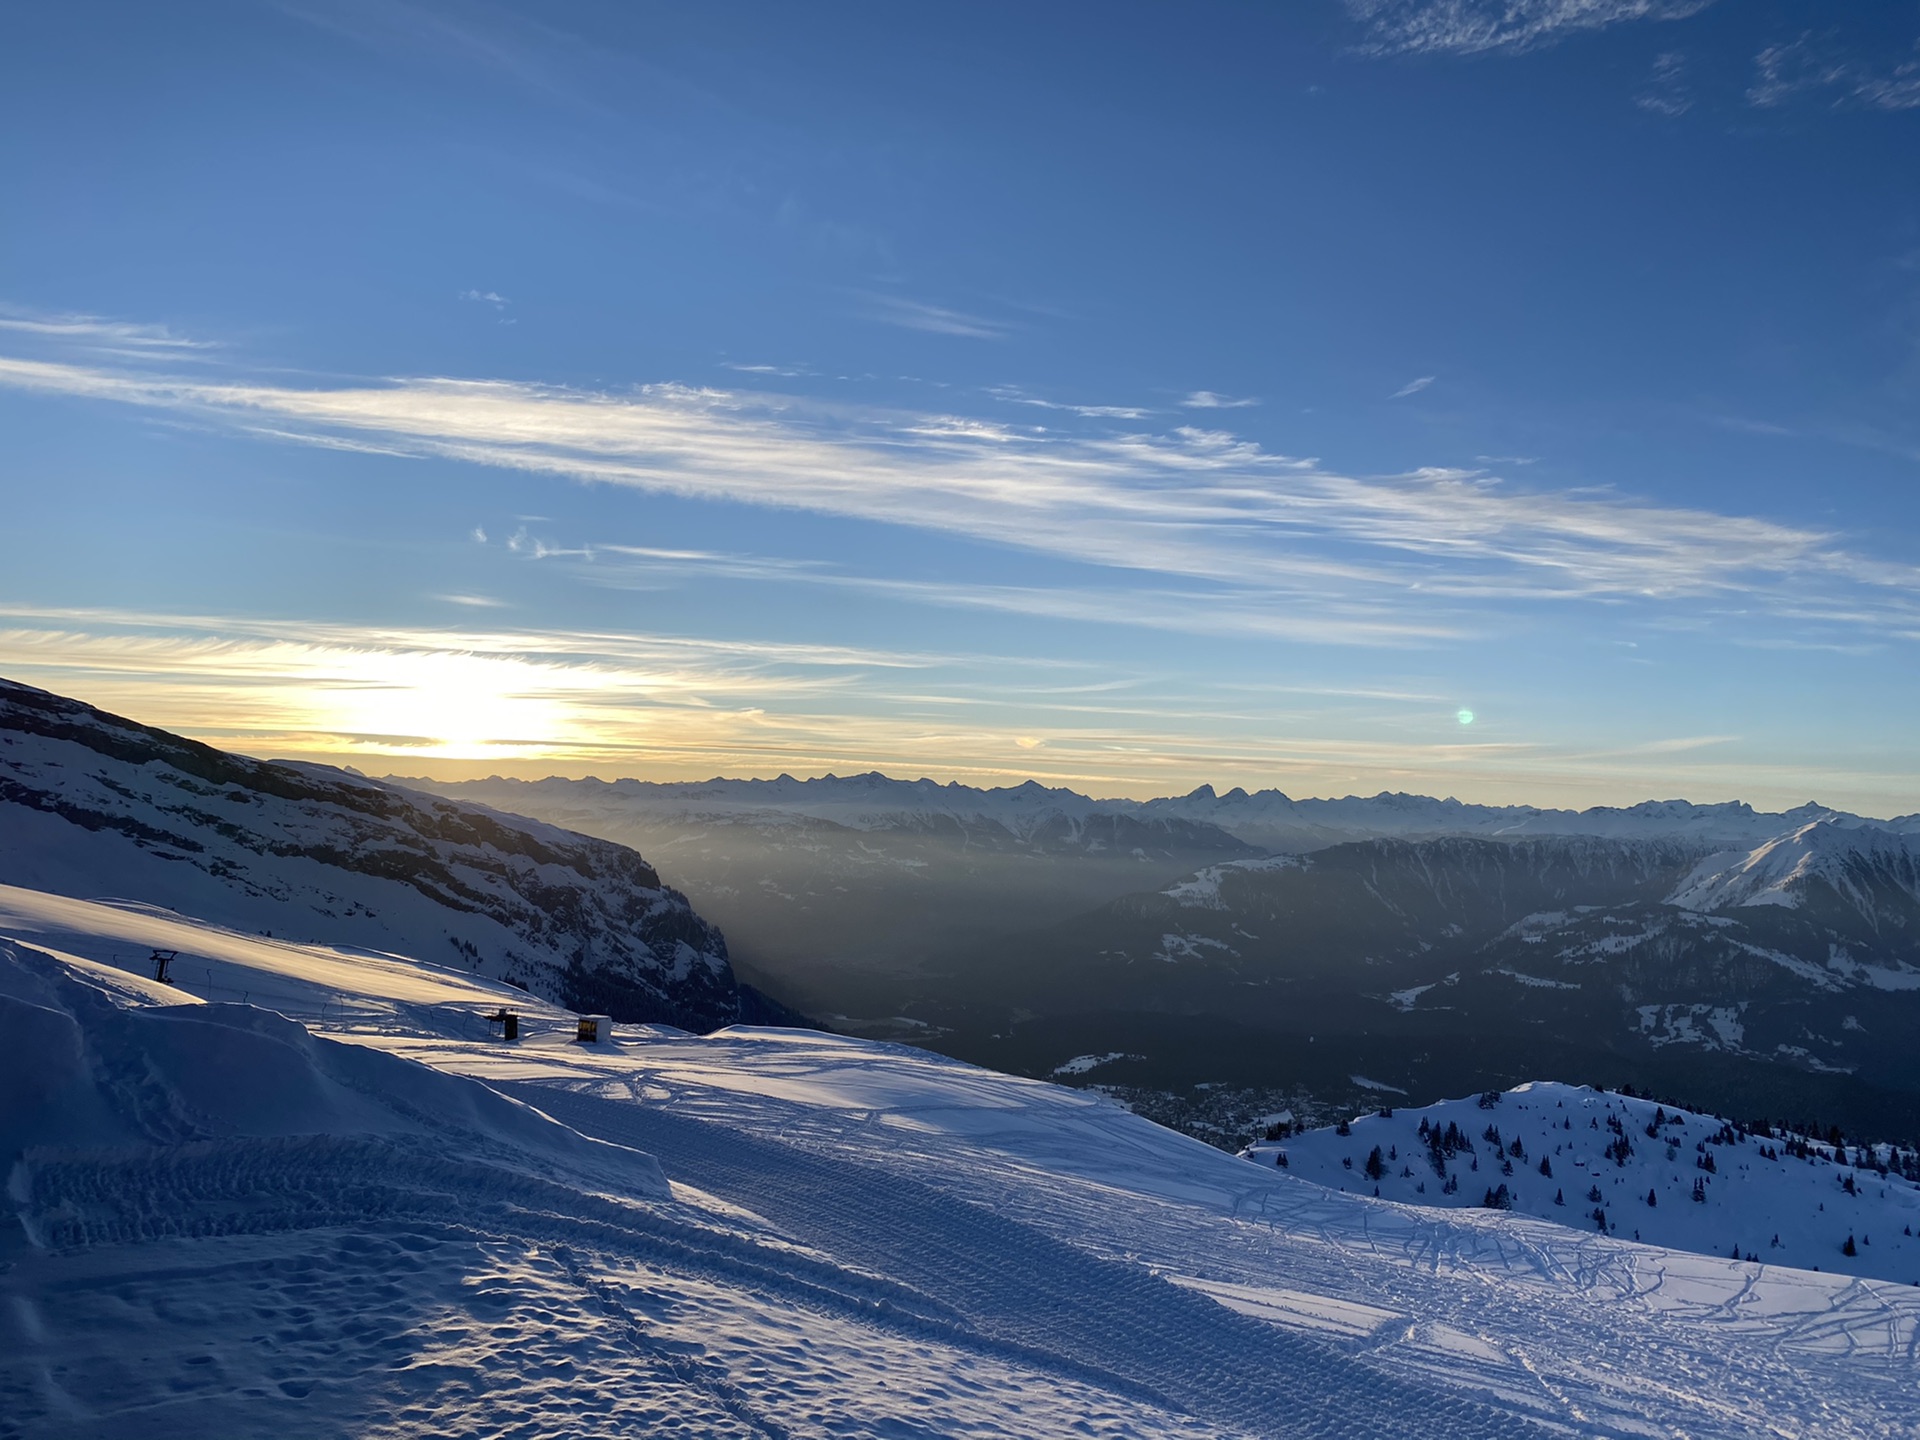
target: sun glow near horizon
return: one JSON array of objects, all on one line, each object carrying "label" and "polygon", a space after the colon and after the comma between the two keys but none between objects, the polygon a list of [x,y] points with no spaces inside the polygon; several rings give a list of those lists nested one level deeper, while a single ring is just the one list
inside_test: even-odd
[{"label": "sun glow near horizon", "polygon": [[[1084,686],[1038,675],[1027,692],[983,699],[964,658],[745,646],[672,637],[413,631],[231,622],[223,634],[215,619],[66,612],[39,628],[17,613],[0,635],[0,673],[242,753],[449,779],[562,775],[677,781],[880,772],[990,787],[1035,780],[1108,798],[1152,798],[1198,787],[1279,788],[1296,797],[1405,790],[1476,801],[1581,807],[1656,798],[1739,799],[1783,808],[1806,800],[1804,766],[1773,770],[1716,756],[1739,736],[1669,737],[1595,749],[1551,745],[1483,726],[1483,716],[1417,693],[1351,696],[1355,724],[1331,725],[1296,716],[1275,720],[1263,700],[1228,694],[1204,717],[1182,704],[1160,706],[1138,689],[1089,697]],[[1835,769],[1822,776],[1821,801],[1886,814],[1887,777]],[[1433,739],[1436,719],[1458,738]]]}]

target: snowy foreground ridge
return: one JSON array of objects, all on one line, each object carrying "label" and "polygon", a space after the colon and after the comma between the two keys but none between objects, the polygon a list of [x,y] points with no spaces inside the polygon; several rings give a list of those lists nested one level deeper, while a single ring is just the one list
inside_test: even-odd
[{"label": "snowy foreground ridge", "polygon": [[[420,1435],[954,1436],[1911,1436],[1920,1422],[1920,1288],[1682,1253],[1491,1210],[1434,1211],[1330,1190],[1157,1128],[1093,1095],[977,1070],[924,1052],[803,1032],[625,1027],[612,1043],[578,1045],[566,1013],[461,970],[246,936],[157,911],[0,888],[0,1160],[9,1167],[0,1249],[0,1431],[25,1436]],[[139,977],[153,946],[180,950],[177,990]],[[519,1042],[491,1039],[479,1015],[506,1001],[522,1011]]]},{"label": "snowy foreground ridge", "polygon": [[1385,1109],[1350,1122],[1248,1147],[1244,1157],[1338,1190],[1429,1206],[1507,1209],[1545,1219],[1698,1252],[1750,1256],[1768,1263],[1920,1284],[1920,1189],[1905,1174],[1920,1173],[1910,1152],[1745,1131],[1721,1119],[1588,1087],[1543,1083],[1417,1109]]}]

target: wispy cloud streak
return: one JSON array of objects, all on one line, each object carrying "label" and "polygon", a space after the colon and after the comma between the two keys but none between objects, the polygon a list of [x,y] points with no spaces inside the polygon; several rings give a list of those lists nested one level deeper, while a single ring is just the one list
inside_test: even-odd
[{"label": "wispy cloud streak", "polygon": [[986,392],[994,398],[1010,403],[1071,414],[1084,419],[1112,419],[1139,420],[1147,418],[1152,412],[1137,406],[1081,404],[1054,401],[1030,395],[1015,386],[995,386]]},{"label": "wispy cloud streak", "polygon": [[1755,58],[1755,76],[1747,94],[1750,103],[1763,108],[1778,106],[1796,95],[1811,92],[1829,94],[1836,105],[1855,105],[1889,112],[1920,108],[1920,40],[1907,58],[1887,66],[1836,53],[1831,46],[1808,33],[1791,42],[1763,49]]},{"label": "wispy cloud streak", "polygon": [[961,311],[888,293],[867,292],[863,295],[869,318],[897,327],[929,333],[976,339],[1001,339],[1010,333],[1012,326]]},{"label": "wispy cloud streak", "polygon": [[1368,48],[1379,52],[1472,54],[1496,51],[1517,52],[1553,43],[1572,33],[1601,29],[1636,20],[1680,20],[1706,9],[1714,0],[1346,0],[1348,12],[1369,29]]},{"label": "wispy cloud streak", "polygon": [[170,355],[182,359],[187,353],[217,348],[210,342],[182,337],[165,326],[138,324],[85,314],[36,314],[0,308],[0,332],[24,338],[113,353]]},{"label": "wispy cloud streak", "polygon": [[1603,493],[1522,491],[1474,470],[1429,468],[1394,476],[1350,477],[1222,431],[1191,426],[1076,435],[931,412],[855,410],[745,392],[657,384],[618,394],[505,382],[420,378],[328,388],[208,381],[194,376],[0,357],[0,385],[163,410],[311,443],[428,456],[724,502],[790,508],[937,531],[1094,565],[1178,577],[1268,597],[1304,597],[1324,606],[1420,608],[1424,622],[1445,623],[1434,608],[1511,600],[1676,601],[1692,597],[1783,610],[1817,601],[1898,634],[1920,628],[1920,567],[1858,555],[1829,532],[1769,520],[1630,501]]},{"label": "wispy cloud streak", "polygon": [[1253,407],[1260,403],[1258,399],[1247,397],[1233,397],[1206,390],[1196,390],[1188,394],[1180,403],[1184,408],[1201,409],[1233,409]]}]

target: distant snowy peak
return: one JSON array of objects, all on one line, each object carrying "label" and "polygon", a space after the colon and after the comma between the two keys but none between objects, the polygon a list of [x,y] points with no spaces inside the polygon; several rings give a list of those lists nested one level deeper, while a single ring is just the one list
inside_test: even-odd
[{"label": "distant snowy peak", "polygon": [[1394,792],[1329,799],[1293,799],[1277,790],[1217,794],[1203,786],[1187,796],[1142,802],[1140,811],[1215,824],[1246,841],[1277,850],[1305,851],[1353,841],[1471,836],[1486,838],[1581,837],[1621,840],[1676,840],[1704,850],[1746,848],[1819,819],[1846,826],[1896,831],[1903,827],[1920,830],[1911,820],[1876,822],[1810,803],[1785,812],[1765,813],[1739,801],[1705,805],[1680,800],[1648,801],[1625,807],[1596,807],[1581,811],[1522,806],[1492,806]]},{"label": "distant snowy peak", "polygon": [[[1435,838],[1455,835],[1494,838],[1577,836],[1624,840],[1680,839],[1699,851],[1744,849],[1817,820],[1851,827],[1920,834],[1920,816],[1877,822],[1812,804],[1770,814],[1739,801],[1704,805],[1680,800],[1646,801],[1629,807],[1597,807],[1582,811],[1484,805],[1395,792],[1327,799],[1295,799],[1277,789],[1217,791],[1205,784],[1185,795],[1148,800],[1100,799],[1031,781],[1010,787],[986,788],[869,773],[850,776],[673,782],[553,778],[537,781],[502,779],[449,783],[400,778],[399,783],[526,813],[619,816],[679,824],[702,821],[770,824],[807,819],[867,831],[994,826],[1024,840],[1120,839],[1128,830],[1113,823],[1120,816],[1140,825],[1203,827],[1264,850],[1303,852],[1358,840]],[[1197,840],[1200,832],[1176,831]]]},{"label": "distant snowy peak", "polygon": [[1747,850],[1722,852],[1706,857],[1678,886],[1667,902],[1702,914],[1746,907],[1770,906],[1797,909],[1822,903],[1841,905],[1871,920],[1920,918],[1920,848],[1910,836],[1877,827],[1851,826],[1823,817]]},{"label": "distant snowy peak", "polygon": [[904,781],[871,772],[849,777],[826,776],[802,781],[785,774],[771,780],[716,779],[702,782],[651,782],[625,778],[617,780],[551,778],[529,782],[496,777],[480,781],[445,783],[408,779],[400,783],[485,798],[491,803],[569,803],[607,812],[643,813],[665,819],[752,819],[774,814],[825,820],[854,829],[896,828],[905,817],[946,817],[992,820],[1012,828],[1026,828],[1040,818],[1061,815],[1079,819],[1102,810],[1099,803],[1069,790],[1047,788],[1030,781],[1016,787],[988,790],[927,780]]},{"label": "distant snowy peak", "polygon": [[195,913],[242,930],[391,951],[500,978],[579,1010],[708,1029],[735,1021],[741,1003],[723,939],[631,849],[525,818],[413,792],[325,766],[259,761],[232,754],[35,689],[0,680],[0,880],[60,894],[122,897]]},{"label": "distant snowy peak", "polygon": [[985,789],[924,779],[906,782],[871,772],[848,777],[682,782],[548,778],[537,782],[497,778],[463,782],[404,779],[396,783],[593,829],[740,824],[763,828],[810,824],[835,826],[854,831],[987,836],[1038,851],[1126,852],[1138,847],[1181,846],[1231,854],[1248,846],[1212,823],[1143,813],[1135,801],[1100,802],[1070,790],[1027,782],[1011,787]]}]

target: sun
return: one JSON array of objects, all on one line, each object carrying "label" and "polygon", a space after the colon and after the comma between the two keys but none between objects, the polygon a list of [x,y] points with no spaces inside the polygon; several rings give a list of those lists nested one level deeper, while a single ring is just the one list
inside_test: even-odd
[{"label": "sun", "polygon": [[557,740],[567,724],[562,705],[529,682],[537,679],[509,660],[454,652],[401,655],[366,655],[353,678],[330,687],[325,728],[374,746],[448,759],[479,759],[539,750]]}]

